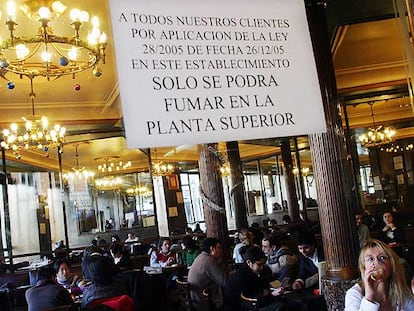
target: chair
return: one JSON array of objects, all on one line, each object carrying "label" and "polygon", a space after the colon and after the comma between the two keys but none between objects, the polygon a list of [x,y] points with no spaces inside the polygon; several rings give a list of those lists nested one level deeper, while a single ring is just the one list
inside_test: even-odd
[{"label": "chair", "polygon": [[257,299],[258,298],[252,298],[245,296],[242,292],[241,294],[241,310],[244,311],[254,311],[259,310]]},{"label": "chair", "polygon": [[191,311],[192,309],[192,303],[190,293],[190,285],[187,279],[185,278],[177,278],[176,281],[176,287],[180,305],[180,310],[187,311]]},{"label": "chair", "polygon": [[208,288],[204,288],[202,292],[204,302],[206,306],[208,311],[215,311],[217,310],[211,298],[210,292]]},{"label": "chair", "polygon": [[87,307],[88,308],[93,307],[91,308],[96,307],[100,305],[103,305],[113,309],[114,310],[134,310],[134,302],[132,298],[130,296],[126,295],[122,295],[120,296],[119,296],[108,298],[99,299],[91,302]]}]

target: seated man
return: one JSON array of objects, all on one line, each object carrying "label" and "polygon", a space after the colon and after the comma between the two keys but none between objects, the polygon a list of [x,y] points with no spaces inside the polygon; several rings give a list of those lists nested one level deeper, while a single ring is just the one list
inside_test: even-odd
[{"label": "seated man", "polygon": [[72,305],[73,301],[68,291],[63,287],[55,283],[54,280],[55,270],[50,266],[46,266],[38,270],[37,281],[35,286],[27,290],[25,295],[28,306],[28,311],[40,311],[51,308],[56,307],[68,305]]},{"label": "seated man", "polygon": [[361,212],[356,212],[355,214],[355,218],[357,230],[358,238],[360,247],[362,248],[362,247],[369,238],[370,240],[370,234],[368,226],[363,223],[363,213]]},{"label": "seated man", "polygon": [[320,249],[316,248],[316,244],[315,240],[313,236],[309,234],[305,235],[302,235],[298,236],[297,241],[298,248],[300,253],[304,256],[312,260],[312,261],[316,267],[318,267],[318,263],[325,260],[324,257],[323,249]]},{"label": "seated man", "polygon": [[117,243],[113,243],[110,248],[110,252],[116,266],[122,271],[128,270],[132,270],[133,269],[133,265],[128,253],[125,251],[121,244]]},{"label": "seated man", "polygon": [[261,273],[266,260],[266,256],[258,246],[243,246],[240,250],[244,258],[244,262],[238,270],[229,276],[225,289],[224,296],[224,310],[226,311],[241,310],[241,302],[240,298],[242,293],[249,298],[256,298],[259,310],[274,311],[284,310],[284,306],[281,300],[275,299],[279,295],[284,292],[282,287],[273,290],[269,290],[269,285],[261,278]]},{"label": "seated man", "polygon": [[299,271],[298,257],[286,247],[281,245],[278,239],[275,235],[271,235],[262,239],[262,250],[267,257],[266,265],[270,269],[274,279],[279,279],[284,287],[290,286],[295,279]]},{"label": "seated man", "polygon": [[217,309],[223,308],[223,302],[222,289],[225,286],[227,275],[223,266],[218,262],[222,255],[221,245],[218,239],[214,238],[205,238],[202,243],[202,253],[196,257],[189,271],[188,278],[191,290],[191,298],[197,310],[205,310],[207,307],[204,302],[202,291],[205,289],[209,289],[211,300]]},{"label": "seated man", "polygon": [[[300,290],[306,286],[306,279],[310,278],[319,272],[319,262],[324,260],[323,252],[317,250],[315,240],[312,235],[308,234],[298,235],[297,241],[298,249],[300,253],[298,257],[299,261],[299,272],[292,286],[293,290]],[[308,287],[317,288],[317,278],[313,279],[313,284],[308,284]]]}]

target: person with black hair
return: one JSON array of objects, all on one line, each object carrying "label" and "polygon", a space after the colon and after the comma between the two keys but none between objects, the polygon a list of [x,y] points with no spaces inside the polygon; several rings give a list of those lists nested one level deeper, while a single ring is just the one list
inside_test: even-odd
[{"label": "person with black hair", "polygon": [[391,247],[395,247],[400,246],[405,243],[405,235],[403,229],[396,224],[393,213],[390,211],[385,211],[383,214],[383,220],[385,225],[382,229],[382,231],[381,240]]},{"label": "person with black hair", "polygon": [[129,255],[123,248],[121,244],[117,243],[113,243],[110,248],[110,252],[116,266],[122,271],[128,270],[132,270],[133,266],[132,262],[130,259]]},{"label": "person with black hair", "polygon": [[188,281],[190,284],[190,290],[191,298],[197,310],[203,310],[207,309],[206,303],[203,298],[203,290],[207,289],[209,291],[211,300],[217,310],[223,307],[222,289],[225,286],[227,278],[227,274],[223,266],[219,261],[222,256],[221,244],[218,239],[210,237],[202,240],[201,254],[196,257],[189,271],[188,277]]},{"label": "person with black hair", "polygon": [[83,285],[82,278],[78,274],[72,273],[71,272],[71,266],[70,262],[66,259],[60,259],[55,262],[53,266],[56,274],[56,283],[62,286],[67,289],[73,290],[76,292],[80,292]]},{"label": "person with black hair", "polygon": [[[83,259],[82,265],[85,275],[88,275],[92,283],[84,289],[82,300],[82,308],[86,308],[90,304],[94,305],[98,301],[103,301],[101,300],[127,295],[127,291],[123,284],[115,280],[115,274],[117,270],[110,258],[102,256],[97,255],[93,256],[90,256]],[[129,302],[133,305],[132,297]],[[130,309],[118,309],[121,310],[133,310],[132,308]]]},{"label": "person with black hair", "polygon": [[196,242],[191,236],[187,235],[183,237],[182,241],[183,249],[182,256],[183,260],[183,264],[187,266],[188,267],[192,265],[195,259],[201,252]]},{"label": "person with black hair", "polygon": [[357,232],[359,243],[360,248],[362,248],[362,247],[369,238],[370,240],[370,234],[369,229],[367,225],[363,223],[363,220],[364,216],[362,212],[358,211],[354,214],[356,224]]},{"label": "person with black hair", "polygon": [[304,256],[308,258],[312,261],[316,268],[317,268],[319,264],[318,263],[325,260],[323,249],[320,249],[316,247],[316,242],[314,236],[311,234],[302,234],[297,237],[297,244],[299,252]]},{"label": "person with black hair", "polygon": [[122,243],[120,238],[119,235],[115,234],[111,236],[111,243],[117,243],[121,244]]},{"label": "person with black hair", "polygon": [[253,222],[249,228],[249,231],[252,233],[253,237],[253,244],[260,245],[261,242],[264,237],[264,233],[260,230],[260,226],[259,223],[255,222]]},{"label": "person with black hair", "polygon": [[55,271],[51,265],[39,268],[37,276],[37,282],[35,286],[27,290],[25,295],[28,306],[28,311],[40,311],[51,308],[56,307],[68,305],[72,305],[74,303],[68,291],[63,287],[55,283],[54,280]]},{"label": "person with black hair", "polygon": [[291,284],[295,279],[299,271],[299,263],[297,255],[291,251],[288,247],[281,245],[279,240],[276,235],[269,235],[262,240],[262,250],[267,257],[266,265],[271,271],[272,276],[278,279],[282,282],[283,286],[287,286]]},{"label": "person with black hair", "polygon": [[239,250],[244,260],[243,264],[235,273],[231,274],[225,287],[224,296],[224,310],[226,311],[241,310],[241,294],[250,298],[256,298],[258,306],[260,311],[274,311],[285,310],[284,304],[279,300],[274,298],[283,293],[284,289],[281,287],[270,291],[269,286],[266,281],[260,277],[260,274],[266,261],[266,256],[258,246],[244,246]]}]

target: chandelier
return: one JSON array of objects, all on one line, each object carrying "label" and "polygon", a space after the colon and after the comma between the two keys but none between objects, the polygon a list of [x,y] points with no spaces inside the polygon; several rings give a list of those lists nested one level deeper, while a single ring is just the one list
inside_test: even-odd
[{"label": "chandelier", "polygon": [[137,195],[145,197],[153,195],[152,194],[152,192],[148,187],[144,186],[134,186],[136,187],[128,188],[126,191],[128,195]]},{"label": "chandelier", "polygon": [[161,162],[152,163],[152,175],[157,176],[168,176],[174,174],[175,170],[175,166],[169,163],[165,163],[161,161]]},{"label": "chandelier", "polygon": [[51,147],[56,147],[63,144],[66,129],[58,124],[55,124],[51,129],[49,126],[47,117],[41,116],[35,114],[35,106],[34,102],[35,94],[33,88],[33,80],[31,77],[30,81],[31,91],[29,95],[31,100],[31,112],[33,113],[22,118],[24,122],[24,126],[20,126],[16,123],[12,123],[9,128],[2,130],[2,139],[0,143],[1,147],[5,149],[11,149],[17,155],[19,154],[19,150],[23,149],[27,150],[32,149],[41,149],[46,151]]},{"label": "chandelier", "polygon": [[414,148],[414,144],[411,143],[403,145],[404,144],[392,144],[388,146],[383,147],[382,146],[380,150],[383,151],[390,153],[394,152],[395,153],[400,152],[413,150]]},{"label": "chandelier", "polygon": [[76,167],[73,167],[71,172],[67,173],[63,175],[63,178],[67,180],[82,179],[82,178],[86,180],[91,179],[95,176],[95,173],[87,170],[85,167],[81,167],[79,163],[79,155],[78,150],[79,144],[74,144],[76,161]]},{"label": "chandelier", "polygon": [[126,170],[132,166],[132,165],[131,161],[124,162],[120,160],[119,161],[119,156],[109,156],[105,157],[101,157],[95,158],[95,161],[102,161],[103,163],[98,165],[98,170],[102,173],[107,173],[118,172],[124,170]]},{"label": "chandelier", "polygon": [[373,109],[373,103],[370,103],[371,114],[373,125],[367,132],[362,134],[357,137],[362,147],[366,147],[367,148],[371,147],[375,147],[391,143],[396,133],[394,129],[387,127],[382,126],[384,125],[376,126],[375,121]]},{"label": "chandelier", "polygon": [[109,176],[111,177],[106,177],[98,179],[95,179],[94,186],[95,184],[96,189],[101,191],[110,190],[118,190],[123,184],[123,180],[119,177]]},{"label": "chandelier", "polygon": [[155,157],[154,161],[151,166],[152,174],[154,176],[167,176],[171,175],[175,173],[175,167],[173,164],[162,162],[164,161],[158,161],[157,158],[157,150],[155,147],[154,152]]},{"label": "chandelier", "polygon": [[[90,21],[88,12],[73,8],[70,13],[70,26],[72,30],[71,35],[63,35],[55,34],[50,24],[59,19],[65,13],[67,6],[60,1],[44,0],[26,0],[17,6],[13,0],[8,0],[7,5],[7,18],[6,23],[9,34],[8,39],[0,41],[0,66],[3,76],[8,72],[31,78],[40,76],[48,79],[52,78],[58,78],[65,75],[72,75],[93,67],[93,74],[98,77],[103,73],[98,66],[99,62],[105,63],[106,35],[99,29],[99,21],[96,16],[91,18],[90,22],[91,26],[87,35],[81,37],[81,26]],[[23,29],[30,28],[30,20],[38,22],[38,29],[30,36],[25,37],[15,35],[18,29],[17,8],[27,17]]]}]

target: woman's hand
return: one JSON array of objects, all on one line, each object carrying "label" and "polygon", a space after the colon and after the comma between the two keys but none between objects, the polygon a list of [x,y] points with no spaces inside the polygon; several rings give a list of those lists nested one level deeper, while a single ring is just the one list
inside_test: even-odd
[{"label": "woman's hand", "polygon": [[381,278],[376,278],[376,270],[378,269],[382,269],[382,267],[377,267],[373,265],[366,267],[366,268],[363,279],[365,290],[365,298],[371,302],[375,301],[375,294],[377,290],[379,284],[384,282],[385,281]]},{"label": "woman's hand", "polygon": [[166,265],[169,266],[170,266],[175,263],[175,259],[173,257],[169,257],[167,260]]}]

